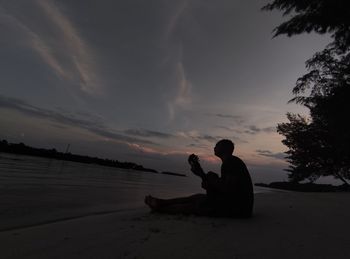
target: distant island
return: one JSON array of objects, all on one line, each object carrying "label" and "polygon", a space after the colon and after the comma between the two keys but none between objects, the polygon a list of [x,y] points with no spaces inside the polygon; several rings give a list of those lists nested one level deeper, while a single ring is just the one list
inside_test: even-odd
[{"label": "distant island", "polygon": [[185,177],[188,175],[177,173],[164,171],[160,173],[170,175],[179,176]]},{"label": "distant island", "polygon": [[304,192],[349,192],[350,190],[349,186],[345,185],[345,184],[337,186],[336,186],[329,184],[324,184],[306,183],[284,182],[273,182],[269,184],[261,183],[256,183],[255,186],[271,188],[276,189]]},{"label": "distant island", "polygon": [[[73,154],[69,152],[58,152],[55,148],[49,149],[37,148],[25,145],[24,143],[10,143],[6,140],[2,140],[0,143],[0,152],[15,154],[26,155],[41,157],[60,160],[76,162],[90,164],[94,164],[111,167],[118,168],[135,170],[139,171],[155,173],[159,173],[156,169],[146,168],[141,165],[131,162],[121,162],[117,160],[108,159],[104,159],[96,157],[85,156],[76,154]],[[166,174],[176,176],[187,176],[184,174],[175,173],[169,172],[162,172],[162,174]]]}]

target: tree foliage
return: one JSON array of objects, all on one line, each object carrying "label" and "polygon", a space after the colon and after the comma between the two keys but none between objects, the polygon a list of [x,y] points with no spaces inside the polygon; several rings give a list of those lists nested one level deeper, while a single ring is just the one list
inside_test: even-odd
[{"label": "tree foliage", "polygon": [[275,36],[283,34],[290,36],[306,32],[309,33],[313,31],[321,34],[330,33],[338,49],[345,51],[350,45],[350,1],[346,0],[275,0],[263,7],[263,10],[278,10],[282,11],[284,16],[288,16],[291,18],[275,28]]},{"label": "tree foliage", "polygon": [[347,120],[347,114],[350,109],[350,10],[348,1],[340,0],[276,0],[262,8],[266,10],[281,10],[285,15],[289,15],[290,19],[278,26],[275,30],[275,35],[285,34],[289,36],[305,32],[330,33],[334,41],[322,51],[317,53],[305,63],[309,72],[298,79],[293,90],[294,97],[291,101],[307,107],[310,112],[310,117],[306,117],[296,114],[286,114],[289,122],[279,124],[277,128],[279,133],[285,136],[283,142],[289,149],[287,158],[291,165],[288,170],[290,179],[297,182],[306,179],[313,181],[319,177],[332,175],[345,183],[350,177],[350,124]]}]

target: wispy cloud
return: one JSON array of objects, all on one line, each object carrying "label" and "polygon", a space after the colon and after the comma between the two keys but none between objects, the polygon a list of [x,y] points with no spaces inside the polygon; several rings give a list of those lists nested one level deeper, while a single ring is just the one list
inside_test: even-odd
[{"label": "wispy cloud", "polygon": [[164,32],[165,39],[169,39],[169,38],[174,32],[175,31],[181,17],[188,5],[188,0],[182,0],[180,1],[176,1],[177,5],[174,9],[173,13],[171,15],[170,13],[169,19]]},{"label": "wispy cloud", "polygon": [[223,126],[219,125],[221,126],[216,126],[216,128],[225,130],[226,131],[233,132],[238,134],[242,134],[243,132],[244,131],[240,129],[240,127],[227,126]]},{"label": "wispy cloud", "polygon": [[219,113],[208,113],[205,115],[218,118],[227,120],[232,122],[239,126],[240,125],[244,124],[245,120],[242,116],[238,115],[227,114]]},{"label": "wispy cloud", "polygon": [[281,160],[284,160],[286,156],[286,154],[281,152],[274,153],[274,152],[267,150],[256,150],[256,153],[261,156],[264,156],[273,158]]},{"label": "wispy cloud", "polygon": [[229,132],[231,136],[227,138],[232,139],[236,142],[242,143],[246,143],[250,142],[252,135],[256,135],[264,133],[267,134],[271,134],[276,132],[276,127],[272,126],[273,127],[261,127],[254,125],[246,125],[242,122],[243,123],[238,123],[237,122],[235,126],[226,126],[220,125],[216,126],[217,129],[224,130],[226,136]]},{"label": "wispy cloud", "polygon": [[234,132],[238,134],[248,134],[253,135],[261,133],[272,133],[276,132],[276,128],[275,126],[267,127],[261,127],[254,125],[242,125],[238,123],[236,126],[223,126],[221,125],[216,127],[220,129],[225,129],[223,130]]},{"label": "wispy cloud", "polygon": [[276,127],[267,127],[261,128],[254,125],[249,125],[251,126],[247,126],[245,131],[244,132],[248,134],[252,134],[252,135],[260,133],[269,133],[276,132]]},{"label": "wispy cloud", "polygon": [[[190,81],[186,72],[183,60],[183,41],[181,38],[181,33],[177,34],[176,32],[185,16],[186,9],[188,8],[189,0],[181,0],[173,3],[172,6],[171,11],[167,17],[169,17],[165,24],[164,35],[164,42],[168,49],[167,54],[168,56],[164,59],[168,61],[167,62],[171,61],[171,66],[173,67],[175,74],[175,95],[167,103],[169,111],[170,122],[175,118],[176,112],[179,110],[188,108],[192,102],[192,98],[191,93],[192,85]],[[178,36],[175,41],[175,36]]]},{"label": "wispy cloud", "polygon": [[192,130],[192,131],[185,132],[181,131],[176,133],[176,136],[181,138],[188,139],[192,140],[192,141],[196,142],[195,146],[196,144],[198,147],[198,143],[203,144],[203,141],[214,143],[226,137],[218,136],[214,136],[207,134],[202,134],[196,130]]},{"label": "wispy cloud", "polygon": [[207,145],[200,143],[191,143],[186,146],[192,148],[194,147],[195,148],[199,148],[204,149],[202,148],[208,149],[208,145]]},{"label": "wispy cloud", "polygon": [[178,91],[177,95],[175,99],[175,104],[182,107],[186,106],[190,104],[192,100],[191,97],[191,90],[192,86],[186,76],[183,64],[184,63],[180,62],[177,65],[177,81]]},{"label": "wispy cloud", "polygon": [[178,62],[176,68],[176,86],[177,88],[176,95],[173,100],[172,100],[168,103],[170,118],[170,120],[173,120],[175,116],[175,113],[178,108],[183,109],[187,108],[191,105],[192,101],[191,92],[192,86],[190,82],[187,78],[184,67],[182,62]]},{"label": "wispy cloud", "polygon": [[144,139],[127,136],[119,133],[118,131],[109,129],[101,120],[100,118],[96,119],[87,119],[72,115],[65,114],[61,112],[52,110],[45,109],[38,107],[32,105],[22,100],[14,98],[7,97],[0,95],[0,107],[3,108],[11,109],[31,117],[39,118],[58,123],[64,125],[71,126],[79,128],[84,129],[101,137],[129,144],[157,144],[153,142],[145,139]]},{"label": "wispy cloud", "polygon": [[162,155],[164,154],[152,148],[146,147],[139,144],[133,143],[129,143],[128,146],[133,150],[141,153],[150,154]]},{"label": "wispy cloud", "polygon": [[225,114],[218,113],[213,115],[221,118],[228,118],[240,120],[243,118],[240,116]]},{"label": "wispy cloud", "polygon": [[[98,83],[92,50],[88,46],[81,36],[76,28],[66,15],[57,7],[54,1],[50,0],[35,0],[30,4],[34,4],[40,12],[39,20],[42,20],[41,28],[32,24],[26,20],[26,16],[24,13],[19,20],[15,14],[11,14],[11,11],[1,8],[0,11],[8,24],[15,28],[24,35],[28,46],[38,53],[40,57],[57,76],[68,83],[79,86],[80,90],[89,94],[97,94],[102,92],[101,85]],[[43,27],[52,28],[44,33]]]},{"label": "wispy cloud", "polygon": [[155,131],[143,129],[128,129],[124,131],[125,134],[135,136],[144,137],[148,138],[149,137],[161,138],[165,138],[165,139],[174,137],[174,135],[167,133]]},{"label": "wispy cloud", "polygon": [[33,31],[26,25],[15,17],[10,14],[4,9],[0,8],[2,22],[13,29],[17,29],[26,37],[28,41],[27,43],[32,49],[36,51],[45,63],[51,67],[54,72],[60,77],[64,79],[69,79],[70,77],[69,75],[54,56],[54,51],[44,39],[37,33]]}]

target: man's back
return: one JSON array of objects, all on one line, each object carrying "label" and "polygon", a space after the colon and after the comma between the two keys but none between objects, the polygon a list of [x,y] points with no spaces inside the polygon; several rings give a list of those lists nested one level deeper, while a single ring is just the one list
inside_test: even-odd
[{"label": "man's back", "polygon": [[223,195],[225,200],[230,203],[229,206],[232,206],[236,209],[242,210],[243,214],[251,214],[253,206],[254,198],[252,181],[248,170],[244,162],[239,158],[235,156],[231,156],[224,160],[221,169],[221,177],[223,182],[225,182],[228,187],[224,191]]}]

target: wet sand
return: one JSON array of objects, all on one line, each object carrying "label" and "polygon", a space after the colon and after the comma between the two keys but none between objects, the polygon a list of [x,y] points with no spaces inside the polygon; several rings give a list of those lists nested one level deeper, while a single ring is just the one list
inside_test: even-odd
[{"label": "wet sand", "polygon": [[350,258],[350,240],[349,236],[350,224],[350,193],[307,193],[282,192],[256,194],[255,211],[252,219],[202,218],[191,216],[151,214],[146,207],[90,215],[40,224],[29,227],[13,229],[0,232],[1,258],[322,258]]}]

